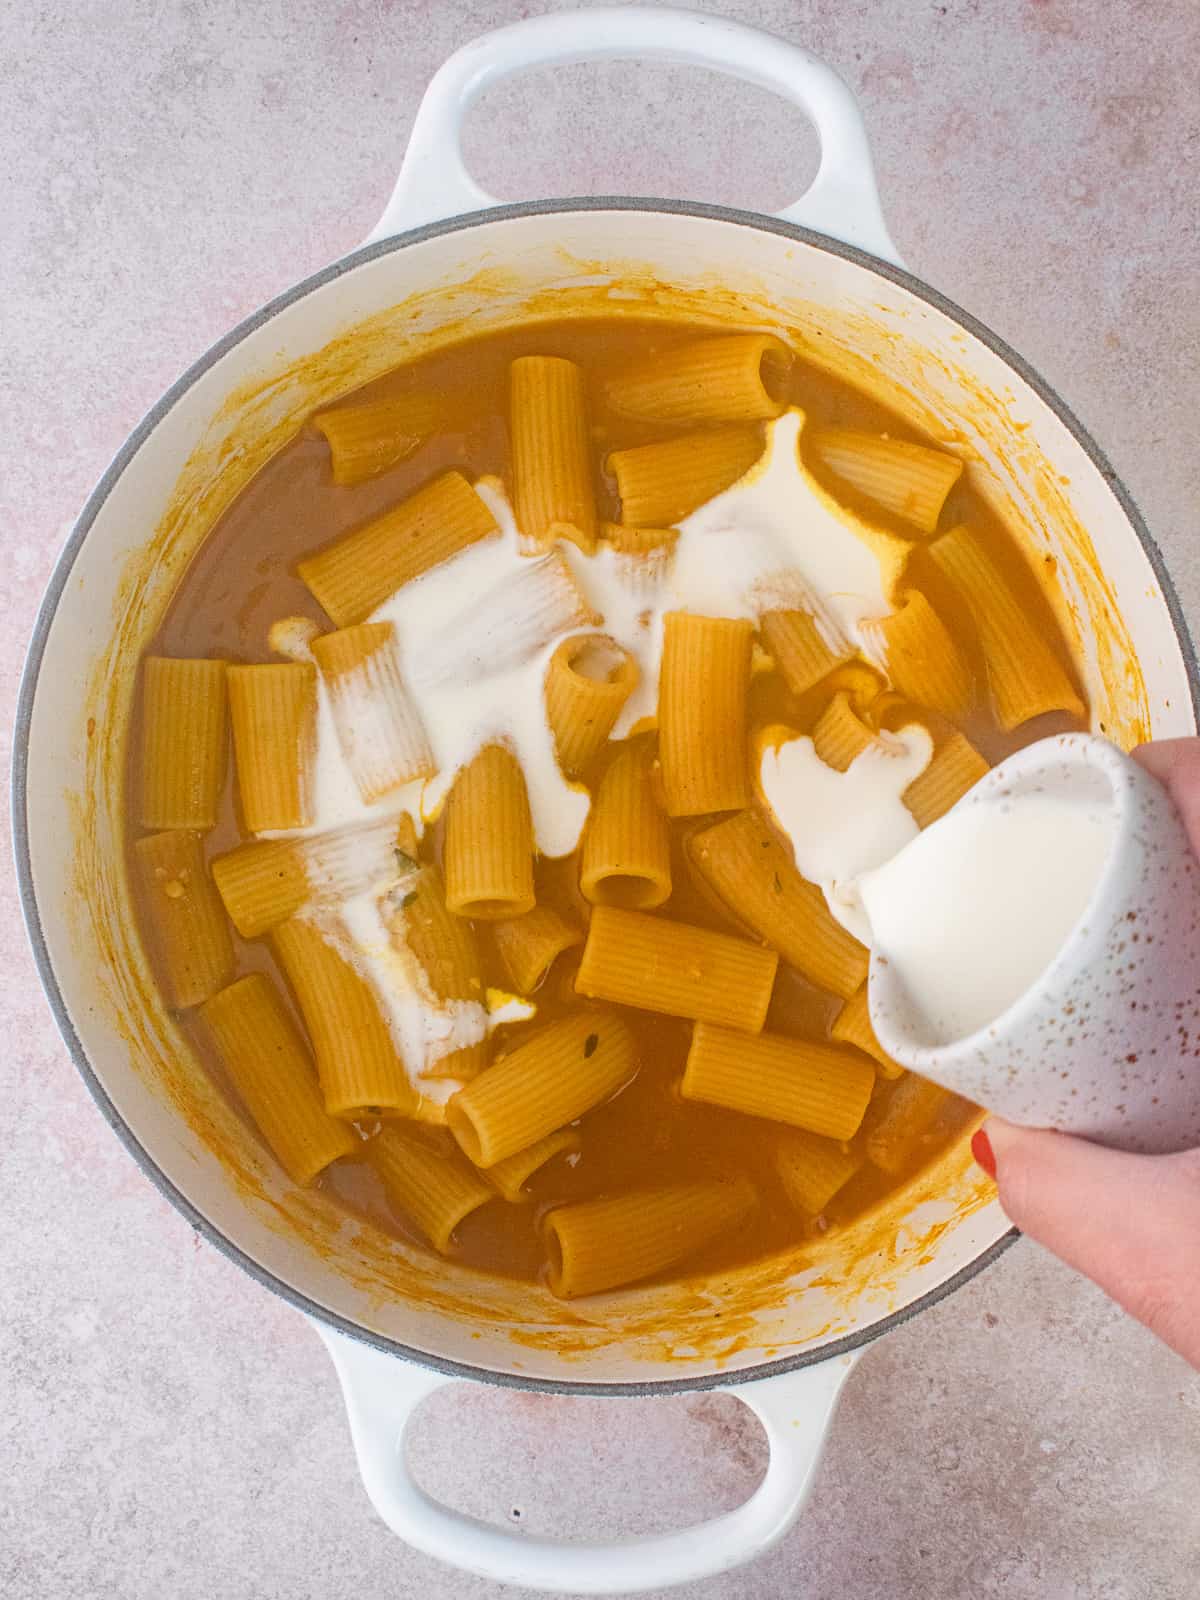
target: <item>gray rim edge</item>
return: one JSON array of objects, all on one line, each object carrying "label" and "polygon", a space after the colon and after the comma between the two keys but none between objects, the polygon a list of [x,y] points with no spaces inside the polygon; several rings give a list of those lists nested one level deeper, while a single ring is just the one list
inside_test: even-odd
[{"label": "gray rim edge", "polygon": [[868,1327],[814,1349],[741,1370],[688,1378],[608,1383],[537,1378],[446,1360],[372,1332],[318,1303],[259,1264],[210,1221],[170,1180],[134,1135],[94,1073],[73,1025],[49,955],[34,894],[27,814],[28,743],[38,679],[51,626],[79,550],[115,483],[151,432],[188,389],[222,357],[285,308],[362,264],[435,236],[523,216],[607,210],[668,213],[724,222],[786,237],[843,258],[896,283],[959,324],[1010,366],[1056,415],[1104,478],[1139,540],[1161,590],[1184,658],[1195,721],[1200,721],[1200,666],[1178,596],[1160,551],[1131,496],[1094,439],[1054,389],[1002,339],[958,305],[910,273],[852,246],[775,218],[725,207],[657,198],[589,197],[507,205],[435,222],[355,250],[264,304],[215,343],[175,381],[129,435],[87,500],[55,564],[35,622],[18,692],[11,789],[13,846],[23,916],[38,973],[60,1033],[103,1118],[154,1185],[204,1238],[261,1284],[301,1311],[372,1347],[452,1377],[541,1392],[587,1396],[657,1396],[710,1389],[770,1378],[862,1348],[947,1297],[1003,1254],[1020,1236],[1013,1228],[938,1286]]}]

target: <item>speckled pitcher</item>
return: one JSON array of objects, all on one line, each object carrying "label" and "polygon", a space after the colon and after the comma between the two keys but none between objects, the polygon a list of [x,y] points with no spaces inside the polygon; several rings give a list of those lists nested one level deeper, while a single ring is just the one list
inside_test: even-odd
[{"label": "speckled pitcher", "polygon": [[899,1063],[1019,1124],[1055,1128],[1127,1150],[1166,1152],[1200,1145],[1200,868],[1175,807],[1163,786],[1108,740],[1091,734],[1071,734],[1039,741],[1002,762],[960,804],[968,806],[1039,791],[1113,805],[1117,821],[1113,842],[1090,901],[1068,938],[1038,981],[992,1023],[956,1043],[936,1047],[918,1042],[922,1028],[890,964],[873,957],[869,983],[871,1019],[882,1045]]}]

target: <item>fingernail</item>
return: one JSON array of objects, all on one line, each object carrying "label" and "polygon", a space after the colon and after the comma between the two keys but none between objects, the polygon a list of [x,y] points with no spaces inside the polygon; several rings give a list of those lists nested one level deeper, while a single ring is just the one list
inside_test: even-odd
[{"label": "fingernail", "polygon": [[981,1128],[974,1133],[970,1141],[972,1154],[976,1162],[992,1180],[996,1179],[996,1158],[990,1141],[986,1132]]}]

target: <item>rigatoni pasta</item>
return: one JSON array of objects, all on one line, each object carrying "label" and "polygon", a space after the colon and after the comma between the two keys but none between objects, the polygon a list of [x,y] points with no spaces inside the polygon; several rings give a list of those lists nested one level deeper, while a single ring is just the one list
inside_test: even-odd
[{"label": "rigatoni pasta", "polygon": [[395,863],[398,833],[402,819],[387,816],[376,821],[301,838],[248,842],[212,860],[212,874],[229,917],[243,939],[257,938],[308,905],[344,900],[363,891]]},{"label": "rigatoni pasta", "polygon": [[834,695],[814,726],[812,737],[816,753],[825,764],[844,773],[860,755],[880,742],[877,735],[863,721],[853,708],[846,692],[839,692]]},{"label": "rigatoni pasta", "polygon": [[524,356],[511,363],[510,418],[515,511],[521,534],[543,548],[563,537],[590,554],[596,543],[596,513],[592,477],[593,469],[582,371],[576,363],[556,357]]},{"label": "rigatoni pasta", "polygon": [[274,928],[271,943],[302,1015],[311,1042],[326,1111],[347,1120],[416,1115],[418,1099],[371,986],[339,946],[338,930],[297,916]]},{"label": "rigatoni pasta", "polygon": [[240,806],[246,828],[253,833],[304,827],[312,821],[311,797],[312,765],[315,744],[316,674],[310,663],[287,663],[228,667],[227,677]]},{"label": "rigatoni pasta", "polygon": [[142,827],[154,830],[210,830],[216,824],[227,753],[226,663],[219,659],[184,659],[149,655],[142,663],[142,721],[139,820]]},{"label": "rigatoni pasta", "polygon": [[493,934],[499,954],[518,993],[526,996],[538,989],[558,956],[583,942],[583,930],[552,907],[535,905],[532,910],[517,918],[496,922],[493,927]]},{"label": "rigatoni pasta", "polygon": [[[1070,723],[1083,711],[1069,646],[956,457],[808,361],[810,334],[654,319],[596,304],[586,322],[523,325],[421,352],[356,395],[323,392],[320,412],[228,508],[180,581],[148,650],[127,743],[132,896],[172,1027],[256,1123],[294,1181],[321,1184],[313,1218],[353,1217],[329,1243],[350,1253],[380,1234],[405,1242],[394,1259],[428,1250],[574,1298],[695,1272],[695,1299],[719,1310],[728,1274],[760,1259],[808,1260],[819,1239],[874,1207],[878,1233],[904,1185],[977,1114],[889,1061],[870,1025],[867,950],[838,918],[857,924],[851,886],[868,857],[940,817],[1048,710]],[[88,726],[111,749],[125,732]]]},{"label": "rigatoni pasta", "polygon": [[342,486],[354,486],[391,469],[416,451],[429,436],[448,422],[453,410],[443,396],[417,392],[351,405],[340,406],[314,415],[313,426],[324,436],[329,446],[333,481]]},{"label": "rigatoni pasta", "polygon": [[870,1061],[854,1051],[767,1034],[752,1037],[700,1021],[694,1029],[681,1089],[684,1098],[708,1102],[738,1112],[790,1124],[833,1139],[850,1139],[860,1127],[875,1084],[875,1071]]},{"label": "rigatoni pasta", "polygon": [[432,776],[435,770],[432,752],[418,710],[405,683],[393,625],[388,622],[359,624],[314,638],[310,649],[329,693],[330,705],[343,755],[363,801],[372,802],[414,779]]},{"label": "rigatoni pasta", "polygon": [[736,920],[753,931],[779,952],[780,956],[818,986],[847,998],[865,981],[869,958],[867,949],[833,918],[819,889],[802,878],[774,833],[757,812],[746,810],[692,836],[686,847],[692,864]]},{"label": "rigatoni pasta", "polygon": [[229,918],[243,938],[258,938],[272,927],[292,916],[308,903],[315,889],[308,868],[307,852],[299,841],[282,840],[244,844],[212,861],[214,879]]},{"label": "rigatoni pasta", "polygon": [[854,647],[842,638],[832,642],[814,615],[795,609],[768,611],[761,616],[759,627],[763,643],[793,694],[804,695],[827,677],[833,670],[852,656]]},{"label": "rigatoni pasta", "polygon": [[151,924],[169,1002],[184,1009],[206,1000],[234,977],[234,952],[228,924],[218,894],[206,866],[198,832],[177,830],[146,836],[134,845],[146,914]]},{"label": "rigatoni pasta", "polygon": [[517,570],[450,620],[439,637],[429,642],[417,669],[417,684],[426,690],[451,682],[469,684],[510,671],[533,658],[565,633],[595,625],[599,618],[590,608],[562,554],[556,550],[538,559],[523,560]]},{"label": "rigatoni pasta", "polygon": [[552,1161],[561,1156],[576,1156],[582,1148],[582,1137],[577,1128],[567,1127],[547,1135],[524,1149],[484,1169],[486,1180],[510,1203],[517,1204],[532,1200],[532,1194],[528,1186],[530,1179]]},{"label": "rigatoni pasta", "polygon": [[576,1013],[539,1031],[460,1091],[449,1102],[448,1125],[468,1158],[478,1167],[489,1168],[555,1132],[619,1091],[633,1076],[638,1063],[634,1038],[617,1013],[598,1010]]},{"label": "rigatoni pasta", "polygon": [[895,688],[911,702],[938,712],[951,719],[962,717],[972,704],[974,687],[971,669],[964,654],[926,597],[918,590],[909,590],[902,605],[890,615],[864,625]]},{"label": "rigatoni pasta", "polygon": [[380,1178],[390,1200],[409,1218],[440,1254],[452,1254],[455,1230],[468,1216],[495,1199],[495,1191],[444,1137],[421,1133],[397,1124],[386,1126],[369,1145],[367,1159]]},{"label": "rigatoni pasta", "polygon": [[547,668],[545,682],[546,714],[554,735],[558,761],[564,772],[573,776],[583,772],[605,744],[620,713],[638,681],[638,667],[632,656],[604,635],[585,635],[568,638],[554,650]]},{"label": "rigatoni pasta", "polygon": [[891,1096],[866,1136],[866,1154],[873,1165],[888,1173],[896,1174],[911,1166],[923,1147],[932,1148],[931,1127],[940,1114],[954,1102],[954,1097],[947,1090],[913,1073],[906,1073],[897,1084]]},{"label": "rigatoni pasta", "polygon": [[905,790],[903,800],[920,827],[926,827],[943,815],[989,771],[989,764],[962,733],[955,733],[936,750],[928,766]]},{"label": "rigatoni pasta", "polygon": [[799,1212],[811,1217],[819,1216],[832,1199],[861,1168],[864,1156],[848,1144],[793,1129],[779,1137],[772,1152],[775,1172],[789,1200]]},{"label": "rigatoni pasta", "polygon": [[447,802],[444,850],[447,903],[455,914],[483,920],[509,919],[531,910],[534,906],[532,825],[524,777],[512,753],[502,745],[488,745],[459,773]]},{"label": "rigatoni pasta", "polygon": [[576,983],[579,994],[669,1015],[710,1020],[754,1033],[763,1028],[779,958],[775,951],[710,930],[611,906],[597,905],[593,911]]},{"label": "rigatoni pasta", "polygon": [[746,696],[749,683],[753,629],[744,619],[719,619],[671,611],[665,617],[659,688],[659,746],[667,813],[673,818],[741,808],[748,803]]},{"label": "rigatoni pasta", "polygon": [[962,474],[962,462],[950,454],[920,444],[841,427],[823,427],[812,431],[811,447],[818,460],[849,485],[886,510],[928,535],[936,529],[947,495]]},{"label": "rigatoni pasta", "polygon": [[997,719],[1004,730],[1011,730],[1037,716],[1057,710],[1079,718],[1085,707],[1068,674],[1041,631],[1031,621],[1017,595],[979,537],[963,524],[935,540],[928,548],[932,559],[966,604],[978,632],[987,668],[988,684]]},{"label": "rigatoni pasta", "polygon": [[[435,865],[426,865],[400,883],[384,901],[383,914],[394,946],[412,955],[435,1002],[451,1011],[465,1007],[482,1008],[486,999],[479,943],[470,923],[449,909],[442,875]],[[420,1077],[469,1081],[485,1068],[491,1055],[490,1040],[484,1037],[438,1049],[431,1040],[424,1060],[418,1067]]]},{"label": "rigatoni pasta", "polygon": [[890,1057],[879,1042],[870,1019],[868,987],[865,982],[845,1002],[831,1026],[831,1036],[835,1041],[849,1045],[871,1056],[881,1077],[893,1080],[903,1075],[904,1069]]},{"label": "rigatoni pasta", "polygon": [[401,504],[297,563],[300,577],[339,629],[367,619],[374,608],[405,584],[477,542],[498,532],[495,520],[478,494],[461,474],[450,470],[431,480]]},{"label": "rigatoni pasta", "polygon": [[593,1294],[644,1279],[690,1257],[721,1234],[733,1231],[752,1211],[757,1197],[750,1181],[743,1177],[727,1182],[679,1184],[559,1207],[549,1212],[542,1227],[550,1247],[549,1284],[554,1293],[566,1299]]},{"label": "rigatoni pasta", "polygon": [[668,822],[654,792],[651,748],[646,741],[627,741],[615,754],[598,787],[584,835],[579,880],[584,897],[593,903],[647,910],[665,903],[672,891],[670,838]]},{"label": "rigatoni pasta", "polygon": [[682,520],[699,506],[740,479],[761,457],[764,443],[756,427],[730,426],[612,452],[605,463],[615,480],[621,504],[621,522],[637,527],[669,527]]},{"label": "rigatoni pasta", "polygon": [[604,400],[611,409],[623,415],[669,425],[759,421],[778,416],[783,411],[793,355],[779,339],[763,334],[718,335],[682,344],[615,372],[604,384]]},{"label": "rigatoni pasta", "polygon": [[223,1066],[257,1128],[291,1179],[300,1184],[310,1183],[333,1161],[352,1154],[358,1141],[348,1123],[330,1116],[323,1104],[313,1063],[303,1038],[269,980],[259,972],[241,978],[206,1001],[199,1012],[210,1031]]}]

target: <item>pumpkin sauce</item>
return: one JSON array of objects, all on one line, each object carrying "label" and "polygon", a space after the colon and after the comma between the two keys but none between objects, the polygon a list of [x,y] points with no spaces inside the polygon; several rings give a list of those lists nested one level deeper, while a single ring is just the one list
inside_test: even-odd
[{"label": "pumpkin sauce", "polygon": [[[506,415],[509,364],[521,354],[565,356],[587,374],[595,455],[664,438],[666,430],[607,412],[597,380],[605,374],[712,329],[629,317],[541,323],[474,338],[407,364],[359,391],[361,400],[424,390],[444,398],[452,421],[399,466],[352,488],[333,483],[325,440],[307,426],[262,467],[215,523],[180,579],[149,651],[176,657],[218,656],[243,663],[273,660],[267,630],[282,616],[307,616],[327,629],[328,621],[295,572],[296,560],[390,507],[448,466],[472,478],[509,473]],[[770,1152],[778,1126],[680,1097],[691,1023],[622,1006],[621,1014],[636,1036],[640,1066],[633,1083],[584,1118],[582,1153],[558,1157],[532,1178],[528,1205],[493,1203],[476,1210],[457,1229],[453,1257],[458,1266],[537,1282],[545,1260],[534,1221],[548,1207],[646,1185],[737,1173],[753,1179],[761,1202],[748,1225],[690,1258],[682,1272],[690,1279],[749,1267],[776,1275],[809,1262],[816,1282],[832,1241],[857,1230],[875,1270],[900,1200],[949,1160],[960,1181],[967,1165],[958,1145],[978,1119],[976,1107],[945,1097],[900,1163],[886,1172],[868,1161],[818,1217],[799,1215],[773,1174]],[[1041,582],[997,514],[968,482],[959,481],[942,515],[943,530],[963,521],[981,533],[1037,628],[1077,680],[1073,658]],[[842,378],[801,359],[793,370],[788,397],[816,425],[835,424],[954,449],[954,441],[929,436]],[[360,1245],[377,1234],[426,1248],[367,1162],[341,1160],[319,1179],[320,1192],[363,1222]],[[840,1003],[782,965],[766,1023],[769,1032],[825,1040]],[[696,819],[672,823],[673,889],[662,915],[729,933],[742,931],[690,875],[682,846]],[[994,722],[982,692],[960,726],[991,763],[1046,734],[1081,724],[1057,713],[1005,734]],[[750,726],[785,722],[803,733],[813,725],[821,702],[792,696],[776,672],[762,671],[751,681]],[[934,603],[982,684],[985,671],[961,604],[918,546],[910,575]],[[562,955],[533,997],[538,1027],[580,1007],[572,985],[578,950]],[[575,919],[578,893],[560,861],[540,860],[537,867],[537,898]],[[854,511],[911,540],[913,533],[809,458],[812,474]],[[204,840],[208,858],[231,849],[241,838],[232,775],[228,776],[218,825]],[[178,1023],[218,1086],[226,1081],[205,1030],[185,1012]],[[265,970],[287,994],[265,942],[236,940],[238,971]],[[880,1076],[858,1143],[886,1116],[897,1082]],[[511,988],[486,924],[478,925],[487,984]],[[618,517],[613,485],[597,467],[596,489],[600,517]],[[129,741],[128,792],[137,793],[139,740],[136,712]],[[502,1024],[497,1047],[519,1043],[528,1024]],[[436,825],[427,833],[422,855],[437,860],[442,842]],[[586,1301],[563,1316],[588,1328]],[[610,750],[583,777],[594,788]],[[732,1321],[722,1335],[732,1349]]]}]

